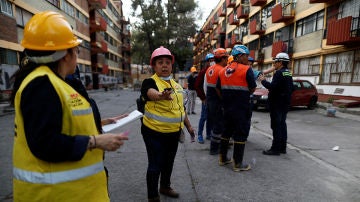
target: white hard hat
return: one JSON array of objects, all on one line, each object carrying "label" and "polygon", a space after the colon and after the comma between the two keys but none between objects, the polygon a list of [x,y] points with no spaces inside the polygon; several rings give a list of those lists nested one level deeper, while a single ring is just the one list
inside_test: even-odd
[{"label": "white hard hat", "polygon": [[289,62],[290,58],[289,60],[289,55],[287,53],[281,52],[280,54],[279,52],[273,60],[276,61],[284,61]]}]

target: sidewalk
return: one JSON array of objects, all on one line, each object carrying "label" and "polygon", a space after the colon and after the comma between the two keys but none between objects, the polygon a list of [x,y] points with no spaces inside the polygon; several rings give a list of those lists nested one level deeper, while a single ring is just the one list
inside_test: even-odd
[{"label": "sidewalk", "polygon": [[[360,121],[360,107],[349,108],[345,108],[333,107],[336,109],[336,113],[335,115],[336,117],[345,118],[353,120]],[[326,110],[329,105],[328,103],[318,102],[317,105],[317,110],[322,110],[326,115]]]}]

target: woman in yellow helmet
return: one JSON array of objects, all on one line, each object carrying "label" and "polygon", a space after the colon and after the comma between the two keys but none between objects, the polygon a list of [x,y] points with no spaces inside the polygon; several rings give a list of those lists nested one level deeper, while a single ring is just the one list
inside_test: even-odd
[{"label": "woman in yellow helmet", "polygon": [[74,36],[70,25],[63,16],[55,12],[46,11],[35,14],[24,27],[24,37],[21,44],[24,48],[19,71],[16,73],[12,101],[15,107],[15,131],[13,155],[13,189],[14,201],[109,201],[106,176],[103,163],[103,157],[104,151],[113,151],[118,149],[127,138],[121,134],[107,134],[99,135],[91,105],[87,99],[65,82],[65,76],[74,73],[77,62],[78,52],[78,45],[82,42]]}]

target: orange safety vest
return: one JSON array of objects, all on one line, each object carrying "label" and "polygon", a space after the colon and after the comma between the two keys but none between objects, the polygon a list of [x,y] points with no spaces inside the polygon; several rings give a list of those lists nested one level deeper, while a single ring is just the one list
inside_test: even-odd
[{"label": "orange safety vest", "polygon": [[225,68],[224,68],[219,72],[219,76],[221,85],[221,89],[240,90],[249,91],[248,86],[248,84],[246,78],[246,74],[250,66],[241,64],[236,62],[234,62]]},{"label": "orange safety vest", "polygon": [[216,85],[219,75],[219,73],[224,67],[218,64],[216,64],[214,65],[209,67],[206,72],[206,76],[207,86],[210,87],[214,87],[215,89]]}]

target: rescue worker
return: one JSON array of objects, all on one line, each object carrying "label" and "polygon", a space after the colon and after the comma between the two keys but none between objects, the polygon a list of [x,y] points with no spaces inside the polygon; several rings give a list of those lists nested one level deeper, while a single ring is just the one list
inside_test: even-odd
[{"label": "rescue worker", "polygon": [[99,134],[91,105],[79,92],[66,83],[65,77],[75,72],[78,54],[78,46],[81,42],[73,33],[70,25],[61,14],[50,11],[45,11],[36,14],[29,20],[24,29],[24,36],[20,44],[25,48],[21,57],[20,69],[16,72],[12,98],[15,109],[15,130],[13,154],[13,191],[14,201],[100,201],[110,201],[107,186],[107,180],[103,160],[104,151],[116,151],[128,138],[120,134]]},{"label": "rescue worker", "polygon": [[224,48],[219,48],[214,51],[214,59],[216,64],[208,68],[206,72],[207,89],[206,93],[207,115],[207,119],[208,123],[212,123],[210,150],[210,155],[214,155],[219,154],[219,148],[221,137],[223,130],[223,112],[221,104],[220,96],[220,90],[216,89],[216,85],[218,77],[220,70],[224,68],[227,64],[228,54]]},{"label": "rescue worker", "polygon": [[[161,46],[153,51],[149,64],[153,67],[155,74],[149,78],[144,80],[141,87],[141,95],[146,99],[145,109],[141,128],[141,132],[146,146],[148,159],[148,165],[146,177],[148,194],[148,201],[160,201],[159,192],[167,196],[175,198],[179,197],[179,193],[172,189],[170,180],[173,168],[174,160],[177,152],[180,133],[184,125],[184,119],[186,118],[185,109],[183,103],[183,89],[180,84],[176,83],[171,75],[172,71],[172,66],[174,62],[174,57],[169,50]],[[159,177],[160,179],[160,190],[158,189]]]},{"label": "rescue worker", "polygon": [[196,96],[195,83],[197,76],[197,70],[195,66],[194,66],[190,68],[190,74],[187,78],[188,93],[187,108],[186,107],[188,116],[189,115],[192,114],[196,114],[195,111],[195,104]]},{"label": "rescue worker", "polygon": [[245,148],[245,144],[249,135],[251,114],[250,101],[250,95],[255,89],[256,85],[252,69],[247,65],[248,59],[249,51],[247,47],[243,45],[235,45],[230,53],[234,57],[234,61],[227,67],[222,69],[219,74],[219,79],[216,87],[221,90],[222,101],[224,112],[224,131],[221,138],[220,152],[219,165],[224,165],[230,162],[227,156],[228,146],[230,137],[233,137],[234,143],[233,159],[234,163],[232,170],[236,172],[250,170],[251,168],[249,164],[243,163],[243,159]]},{"label": "rescue worker", "polygon": [[275,155],[286,154],[287,135],[287,131],[286,118],[291,99],[291,95],[293,90],[293,82],[292,75],[288,68],[288,66],[290,59],[287,53],[282,52],[277,54],[274,60],[273,64],[276,70],[271,83],[267,81],[263,75],[259,75],[259,81],[261,81],[262,85],[270,91],[268,97],[271,123],[271,127],[273,131],[273,139],[271,148],[263,151],[263,155]]},{"label": "rescue worker", "polygon": [[200,144],[204,144],[203,133],[204,126],[206,121],[206,139],[210,140],[211,136],[211,130],[212,126],[210,122],[208,121],[207,120],[207,113],[206,98],[206,94],[204,86],[206,86],[205,75],[208,68],[209,67],[215,64],[214,60],[214,56],[212,53],[208,53],[205,57],[205,65],[199,73],[195,83],[195,87],[197,95],[200,99],[202,103],[201,104],[202,108],[201,109],[201,113],[198,126],[198,141]]}]

